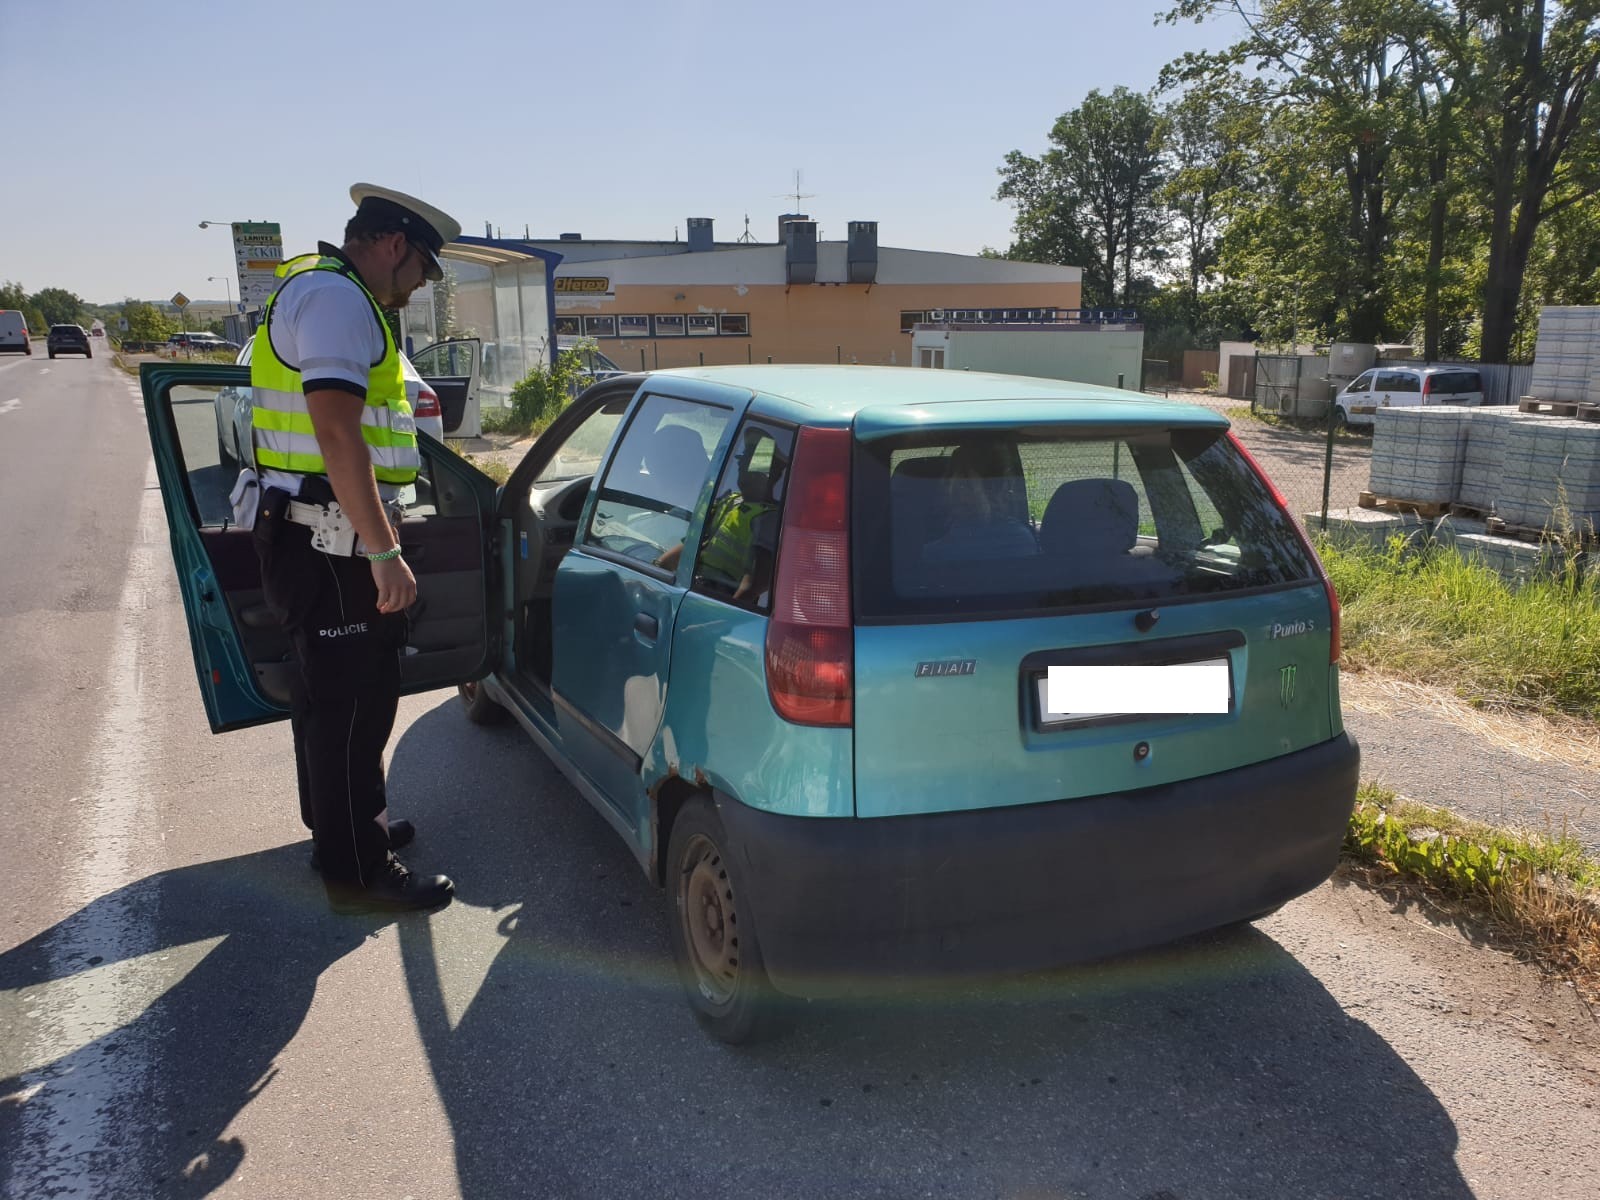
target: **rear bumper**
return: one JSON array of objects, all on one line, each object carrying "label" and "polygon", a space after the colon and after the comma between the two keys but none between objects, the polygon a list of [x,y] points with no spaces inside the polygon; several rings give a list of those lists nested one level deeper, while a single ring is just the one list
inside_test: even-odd
[{"label": "rear bumper", "polygon": [[811,996],[847,994],[861,978],[1014,972],[1050,967],[1132,951],[1258,915],[1319,886],[1334,870],[1353,805],[1359,774],[1359,748],[1347,734],[1315,747],[1237,770],[1159,788],[1024,807],[879,819],[804,818],[769,814],[719,796],[719,813],[743,868],[744,906],[753,917],[772,981],[782,991]]}]

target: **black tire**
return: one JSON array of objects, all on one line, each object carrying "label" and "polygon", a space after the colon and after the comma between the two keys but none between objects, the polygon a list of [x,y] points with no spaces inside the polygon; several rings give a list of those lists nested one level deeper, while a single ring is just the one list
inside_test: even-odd
[{"label": "black tire", "polygon": [[757,1041],[773,1033],[779,1025],[779,999],[768,978],[752,921],[739,922],[740,877],[724,830],[710,798],[698,794],[683,806],[672,826],[665,875],[669,906],[669,930],[674,956],[687,1001],[701,1027],[721,1041],[736,1045]]},{"label": "black tire", "polygon": [[92,351],[86,349],[84,353],[86,359],[93,359]]},{"label": "black tire", "polygon": [[48,357],[53,361],[56,357],[56,353],[53,351],[48,352]]},{"label": "black tire", "polygon": [[458,685],[458,693],[468,720],[474,724],[488,726],[502,723],[511,715],[504,707],[490,697],[480,681]]},{"label": "black tire", "polygon": [[1348,418],[1344,409],[1335,405],[1330,414],[1330,421],[1335,432],[1344,432],[1348,426]]}]

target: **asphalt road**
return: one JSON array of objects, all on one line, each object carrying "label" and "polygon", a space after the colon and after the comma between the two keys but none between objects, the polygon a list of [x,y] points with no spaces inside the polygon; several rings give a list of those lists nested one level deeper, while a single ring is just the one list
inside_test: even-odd
[{"label": "asphalt road", "polygon": [[1593,1197],[1600,1157],[1600,1038],[1573,992],[1452,929],[1336,881],[1256,926],[1113,963],[982,987],[810,1007],[782,1040],[740,1051],[708,1041],[692,1023],[671,979],[663,907],[614,836],[516,730],[469,727],[449,693],[405,700],[392,746],[391,804],[420,825],[411,863],[457,877],[459,901],[435,916],[386,921],[331,916],[306,864],[284,727],[211,737],[201,711],[140,414],[128,380],[103,360],[0,360],[0,667],[0,750],[6,769],[0,863],[11,899],[0,911],[0,1193],[7,1197],[707,1197],[1356,1197]]}]

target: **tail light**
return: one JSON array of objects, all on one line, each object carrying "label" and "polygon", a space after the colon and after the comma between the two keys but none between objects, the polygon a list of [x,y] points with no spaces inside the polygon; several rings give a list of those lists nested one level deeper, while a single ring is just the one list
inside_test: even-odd
[{"label": "tail light", "polygon": [[770,699],[778,716],[795,724],[849,727],[853,722],[853,640],[849,531],[849,477],[851,433],[846,429],[803,428],[798,436],[788,490],[765,651],[766,674]]},{"label": "tail light", "polygon": [[1285,497],[1231,429],[1226,436],[1256,476],[1268,490],[1274,501],[1290,522],[1317,571],[1325,589],[1330,611],[1330,664],[1337,664],[1341,655],[1341,633],[1342,611],[1336,591],[1314,547],[1291,511]]},{"label": "tail light", "polygon": [[1422,381],[1421,393],[1424,398],[1428,397],[1432,393],[1433,377],[1425,375]]},{"label": "tail light", "polygon": [[436,418],[442,418],[442,413],[437,394],[427,387],[423,387],[419,390],[413,414],[415,418],[427,417]]}]

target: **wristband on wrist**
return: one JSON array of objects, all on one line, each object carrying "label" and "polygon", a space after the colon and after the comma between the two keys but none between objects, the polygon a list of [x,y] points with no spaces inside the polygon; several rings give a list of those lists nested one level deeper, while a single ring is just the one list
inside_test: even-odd
[{"label": "wristband on wrist", "polygon": [[398,545],[386,551],[374,553],[370,552],[365,556],[371,561],[388,561],[399,557],[402,552],[401,546]]}]

